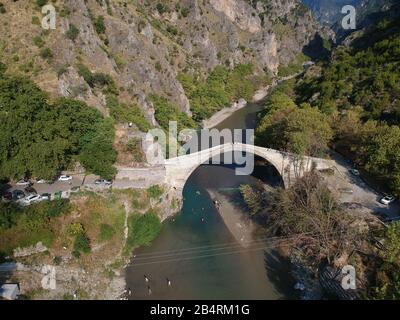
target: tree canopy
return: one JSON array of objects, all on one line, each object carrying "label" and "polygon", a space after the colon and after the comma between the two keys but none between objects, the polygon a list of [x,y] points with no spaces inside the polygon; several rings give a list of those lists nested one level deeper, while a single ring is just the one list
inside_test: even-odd
[{"label": "tree canopy", "polygon": [[300,155],[323,156],[327,150],[329,141],[332,139],[332,131],[327,117],[317,109],[305,104],[298,108],[291,98],[285,94],[280,92],[275,92],[267,102],[266,108],[262,115],[256,130],[257,144],[266,146],[284,151],[292,152]]},{"label": "tree canopy", "polygon": [[[95,151],[93,145],[101,146],[112,153],[112,146],[113,126],[103,118],[99,112],[93,108],[88,107],[84,102],[63,98],[51,102],[45,93],[30,80],[13,76],[2,76],[0,82],[0,178],[20,178],[26,176],[31,176],[45,178],[52,178],[60,170],[67,168],[73,160],[78,158],[81,152],[91,147]],[[100,153],[97,149],[96,153],[97,161],[102,162],[110,173],[112,164],[109,154]],[[104,168],[89,166],[87,169],[94,173],[102,174]],[[106,139],[100,139],[106,130],[110,136]],[[83,156],[84,162],[88,163],[87,158]]]}]

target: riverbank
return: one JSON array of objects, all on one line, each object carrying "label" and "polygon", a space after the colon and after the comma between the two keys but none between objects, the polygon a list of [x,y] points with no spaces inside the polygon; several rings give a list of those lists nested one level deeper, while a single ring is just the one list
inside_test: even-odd
[{"label": "riverbank", "polygon": [[[106,190],[96,193],[88,191],[74,194],[69,201],[65,200],[65,210],[54,214],[57,202],[39,203],[32,206],[33,212],[29,215],[36,218],[36,232],[23,232],[29,225],[24,224],[24,220],[16,221],[14,225],[0,233],[0,252],[8,252],[4,260],[10,262],[0,266],[0,281],[12,281],[19,284],[21,294],[27,299],[44,300],[89,300],[93,299],[116,300],[124,298],[126,286],[125,277],[125,268],[130,263],[131,250],[152,240],[150,232],[156,228],[156,221],[148,217],[157,215],[161,222],[165,213],[169,213],[172,199],[168,197],[168,190],[160,186],[159,191],[149,190]],[[44,221],[45,225],[41,226],[39,211],[53,212],[53,216]],[[36,243],[35,239],[43,239],[43,242]],[[34,243],[28,247],[24,243]]]},{"label": "riverbank", "polygon": [[[216,113],[208,119],[202,121],[202,127],[205,129],[210,129],[216,126],[231,116],[236,112],[244,108],[248,105],[247,101],[243,99],[238,99],[240,100],[236,101],[229,107],[224,108]],[[274,86],[274,85],[264,87],[256,91],[251,101],[252,103],[256,103],[261,101],[268,95],[270,91]]]}]

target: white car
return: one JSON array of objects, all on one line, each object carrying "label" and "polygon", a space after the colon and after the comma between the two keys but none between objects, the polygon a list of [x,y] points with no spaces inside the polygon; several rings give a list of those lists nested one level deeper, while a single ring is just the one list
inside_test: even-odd
[{"label": "white car", "polygon": [[51,194],[47,193],[44,193],[40,195],[40,201],[50,201],[51,199]]},{"label": "white car", "polygon": [[360,174],[359,170],[355,169],[351,169],[350,171],[353,175],[358,176],[360,176]]},{"label": "white car", "polygon": [[72,176],[66,175],[62,175],[57,179],[60,181],[70,181],[72,180]]},{"label": "white car", "polygon": [[395,201],[395,197],[389,195],[384,197],[379,201],[383,204],[386,205],[388,205],[394,202]]},{"label": "white car", "polygon": [[95,181],[95,184],[98,185],[111,185],[112,183],[113,182],[103,179],[99,179]]},{"label": "white car", "polygon": [[47,184],[48,182],[48,181],[44,179],[41,179],[36,182],[38,184]]},{"label": "white car", "polygon": [[25,180],[21,180],[17,182],[16,185],[19,186],[27,186],[31,184],[30,181]]},{"label": "white car", "polygon": [[21,205],[26,206],[28,206],[35,202],[39,202],[41,200],[41,196],[34,194],[32,195],[30,195],[25,198],[20,200]]}]

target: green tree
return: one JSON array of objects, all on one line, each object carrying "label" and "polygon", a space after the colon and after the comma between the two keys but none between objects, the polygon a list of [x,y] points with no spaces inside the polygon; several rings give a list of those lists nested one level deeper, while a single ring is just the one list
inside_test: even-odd
[{"label": "green tree", "polygon": [[83,145],[80,154],[80,159],[85,169],[106,179],[113,179],[116,173],[116,168],[112,165],[116,162],[117,154],[113,148],[114,134],[114,129],[113,122],[109,119],[99,122],[94,132],[86,135],[83,139]]},{"label": "green tree", "polygon": [[395,125],[391,126],[386,124],[376,125],[374,130],[368,130],[368,133],[363,136],[362,140],[362,144],[358,149],[361,160],[367,169],[375,174],[387,177],[390,182],[393,191],[400,195],[400,127]]},{"label": "green tree", "polygon": [[328,144],[332,138],[333,134],[327,117],[317,109],[304,104],[298,109],[291,98],[284,93],[278,92],[272,95],[267,103],[265,111],[260,114],[261,118],[256,129],[257,144],[266,146],[284,151],[295,153],[300,155],[323,156],[328,148]]},{"label": "green tree", "polygon": [[[98,150],[92,154],[98,157],[97,161],[104,161],[104,166],[107,166],[115,153],[112,148],[112,140],[114,129],[111,123],[107,125],[98,111],[82,102],[64,98],[57,100],[53,103],[49,103],[47,95],[28,79],[10,76],[0,77],[0,178],[20,178],[26,175],[31,175],[35,177],[52,178],[56,172],[67,167],[75,157],[81,153],[82,147],[86,147],[86,160],[90,155],[88,151],[90,141],[92,149],[96,143],[105,154]],[[108,139],[99,138],[108,135]]]}]

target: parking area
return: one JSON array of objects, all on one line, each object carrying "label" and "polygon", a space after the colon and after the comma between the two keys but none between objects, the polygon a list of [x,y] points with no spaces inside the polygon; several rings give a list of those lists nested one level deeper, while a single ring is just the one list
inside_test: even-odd
[{"label": "parking area", "polygon": [[338,172],[333,178],[329,178],[329,185],[335,189],[335,190],[339,195],[341,203],[357,203],[370,210],[383,218],[391,219],[400,217],[400,204],[398,200],[388,205],[381,204],[380,201],[384,196],[384,195],[376,191],[363,180],[361,176],[356,175],[351,172],[353,166],[340,155],[336,153],[332,153],[331,156],[336,163],[336,168]]},{"label": "parking area", "polygon": [[17,185],[17,183],[12,183],[1,186],[1,191],[3,195],[8,192],[12,192],[14,196],[18,195],[18,198],[14,198],[13,201],[27,199],[29,195],[36,194],[40,196],[43,195],[49,195],[50,200],[54,199],[58,196],[62,198],[69,198],[71,192],[75,192],[86,189],[96,191],[100,191],[111,186],[103,184],[99,185],[95,183],[100,177],[93,175],[86,176],[82,174],[78,174],[76,175],[71,175],[72,179],[65,181],[56,180],[56,181],[49,183],[39,183],[35,181],[31,181],[32,185]]}]

